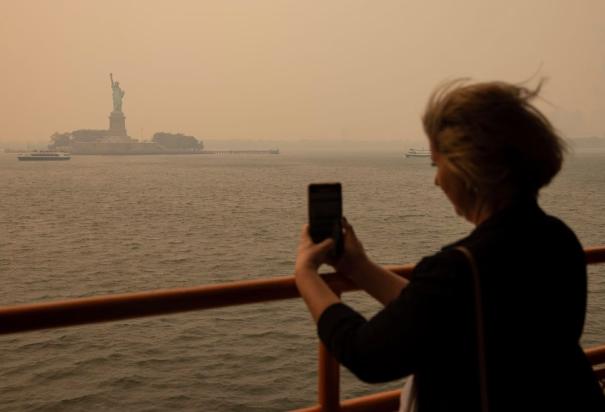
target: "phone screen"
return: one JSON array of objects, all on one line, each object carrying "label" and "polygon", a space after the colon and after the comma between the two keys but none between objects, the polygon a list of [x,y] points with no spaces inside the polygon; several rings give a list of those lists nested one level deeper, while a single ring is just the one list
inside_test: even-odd
[{"label": "phone screen", "polygon": [[341,183],[309,184],[309,216],[310,234],[313,242],[318,243],[327,238],[333,238],[336,242],[333,255],[337,256],[341,253],[343,248],[342,239],[342,206]]}]

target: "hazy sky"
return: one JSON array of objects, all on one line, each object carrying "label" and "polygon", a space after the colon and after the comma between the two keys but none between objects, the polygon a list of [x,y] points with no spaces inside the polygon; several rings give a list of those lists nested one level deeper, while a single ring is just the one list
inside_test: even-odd
[{"label": "hazy sky", "polygon": [[444,79],[469,75],[477,80],[525,81],[537,72],[550,78],[543,95],[551,104],[541,106],[568,136],[605,136],[605,0],[410,1],[396,0],[291,0],[83,1],[79,0],[27,1],[0,0],[0,73],[3,83],[0,105],[0,142],[47,141],[52,132],[88,128],[107,129],[112,103],[109,75],[111,71],[126,92],[123,107],[130,136],[148,138],[156,131],[183,132],[204,139],[262,139],[293,140],[313,138],[367,140],[398,140],[422,138],[419,117],[432,87]]}]

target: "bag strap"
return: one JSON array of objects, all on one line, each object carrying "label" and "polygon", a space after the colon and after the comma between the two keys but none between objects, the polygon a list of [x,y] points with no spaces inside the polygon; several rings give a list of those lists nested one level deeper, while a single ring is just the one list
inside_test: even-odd
[{"label": "bag strap", "polygon": [[483,412],[488,412],[489,408],[487,385],[487,375],[486,362],[485,345],[484,322],[479,273],[477,264],[472,254],[469,249],[463,246],[454,247],[464,254],[470,265],[473,276],[475,303],[477,340],[479,371],[481,399],[481,407]]}]

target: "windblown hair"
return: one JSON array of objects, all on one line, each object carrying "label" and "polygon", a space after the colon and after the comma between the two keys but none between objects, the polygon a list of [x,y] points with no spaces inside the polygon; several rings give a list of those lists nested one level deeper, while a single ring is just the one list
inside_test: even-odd
[{"label": "windblown hair", "polygon": [[499,82],[468,84],[468,79],[458,79],[442,84],[432,93],[423,116],[423,127],[435,150],[443,156],[451,170],[461,178],[468,190],[490,202],[508,201],[518,196],[536,196],[541,188],[548,184],[561,168],[566,145],[549,121],[531,102],[538,95],[543,84],[543,80],[532,90],[522,86]]}]

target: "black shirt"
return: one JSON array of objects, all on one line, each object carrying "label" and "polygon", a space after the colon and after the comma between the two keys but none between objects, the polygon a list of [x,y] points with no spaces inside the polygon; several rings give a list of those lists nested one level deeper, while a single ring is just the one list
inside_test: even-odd
[{"label": "black shirt", "polygon": [[479,270],[484,313],[490,411],[544,410],[605,411],[605,398],[579,345],[586,310],[586,265],[583,250],[575,235],[563,222],[545,214],[532,199],[518,203],[497,213],[481,224],[467,237],[422,260],[416,265],[408,285],[397,298],[368,321],[342,302],[332,305],[323,312],[318,323],[319,336],[336,358],[361,379],[368,382],[383,382],[415,374],[419,411],[479,411],[480,405],[472,271],[467,258],[454,247],[462,244],[473,253]]}]

